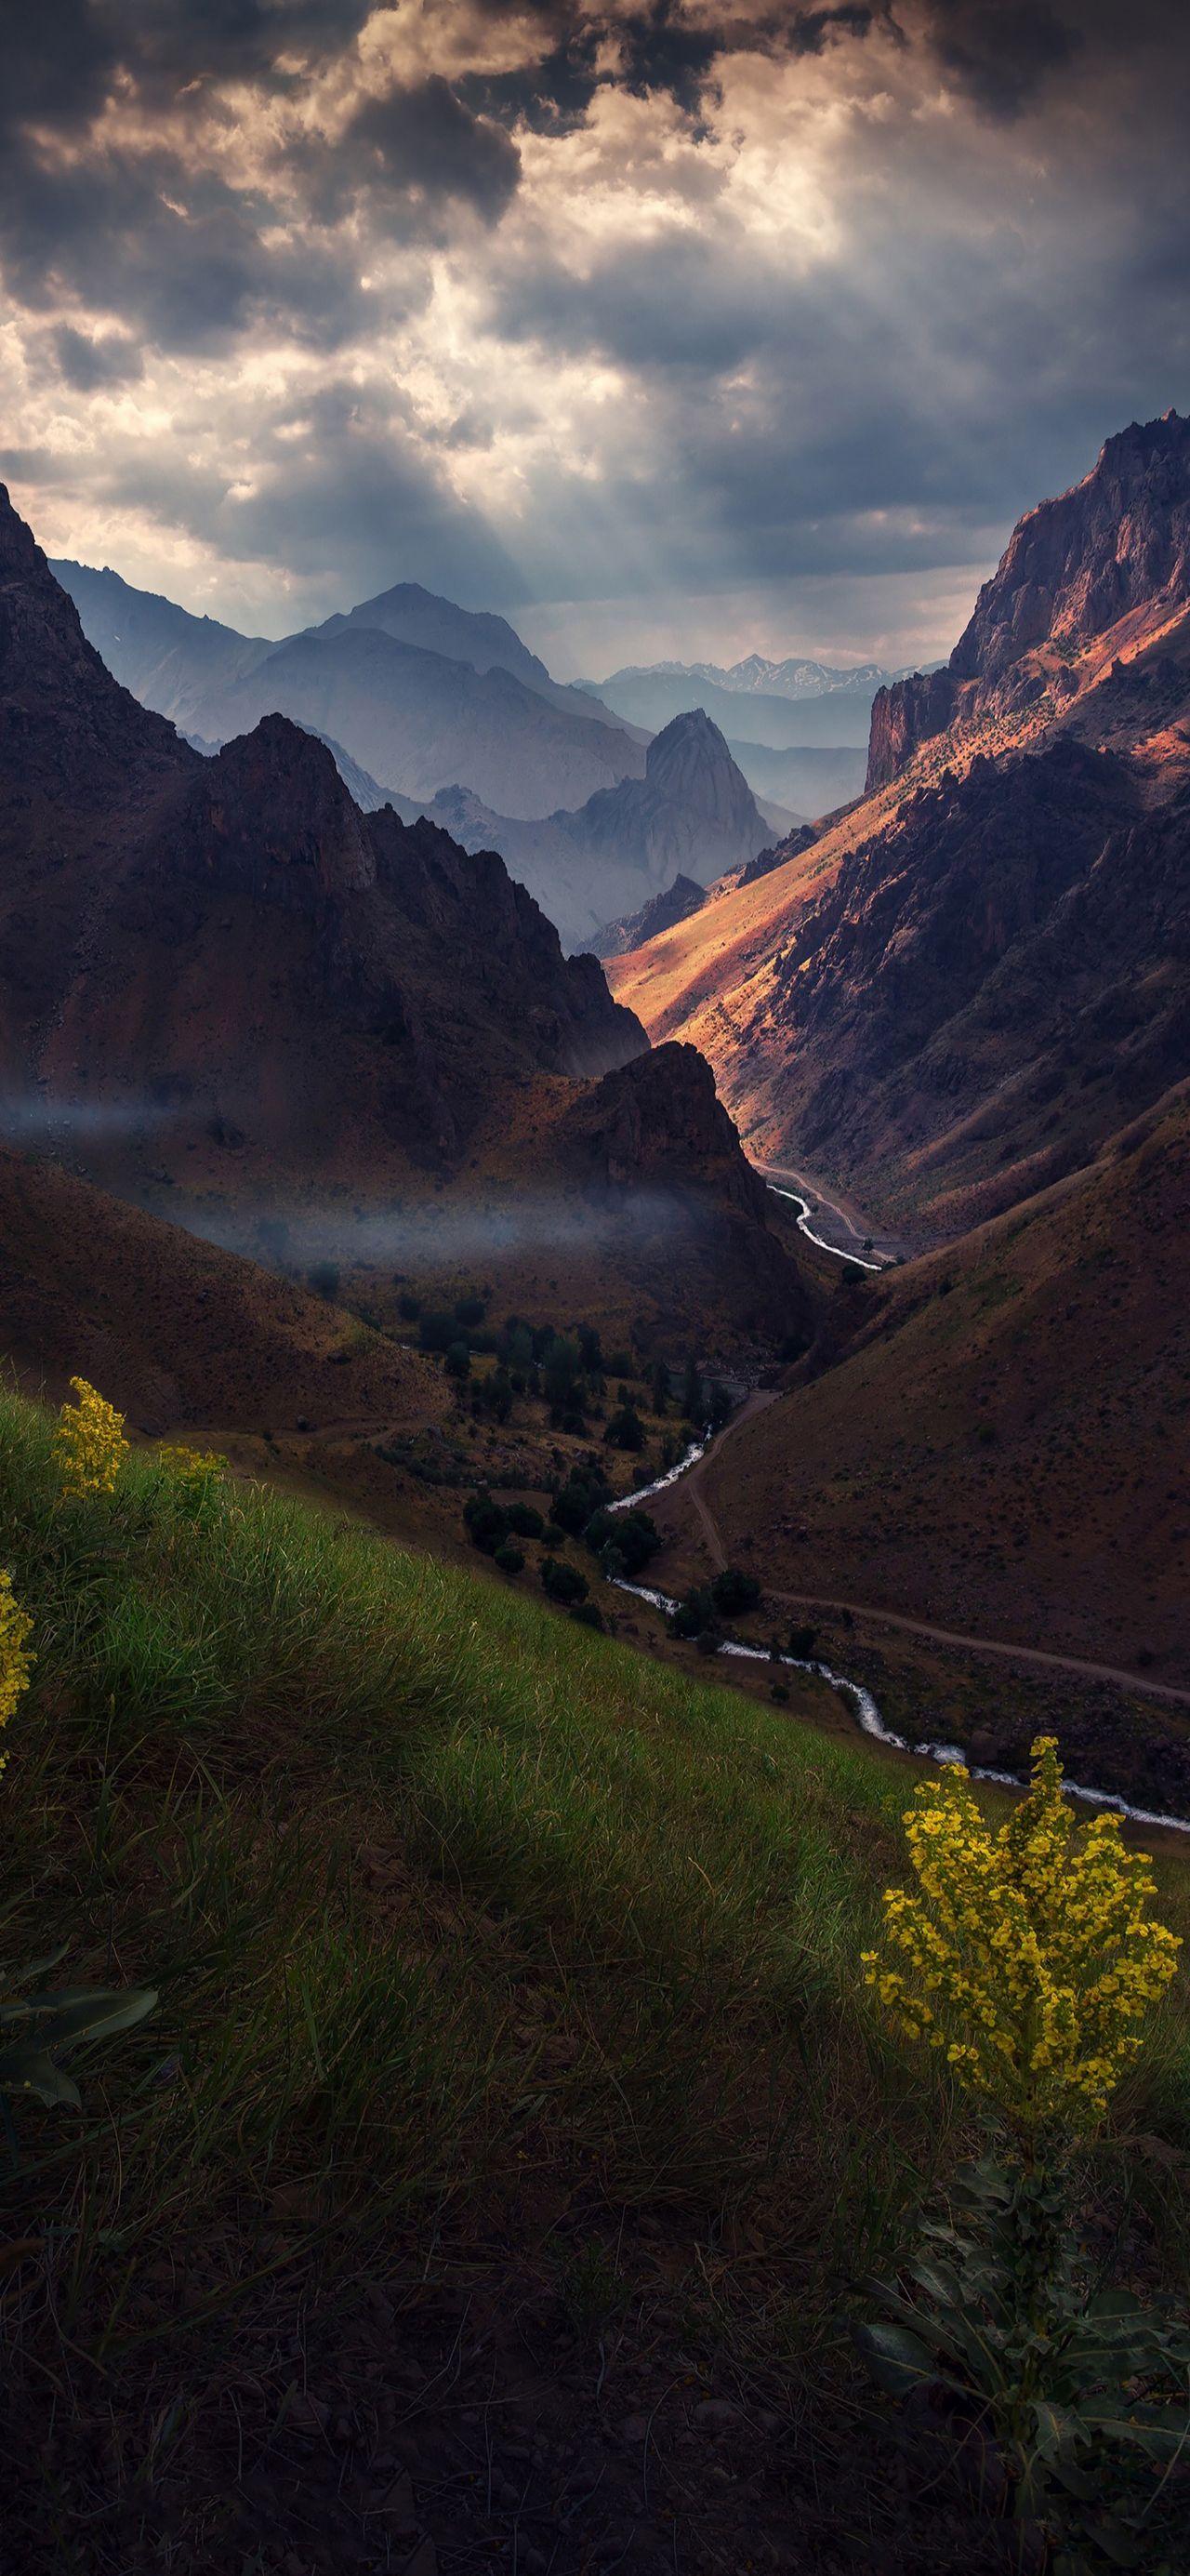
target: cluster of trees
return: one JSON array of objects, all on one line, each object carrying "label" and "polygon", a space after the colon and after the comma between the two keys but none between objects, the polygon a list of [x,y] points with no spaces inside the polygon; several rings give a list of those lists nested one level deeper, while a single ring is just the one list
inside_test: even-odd
[{"label": "cluster of trees", "polygon": [[762,1597],[761,1586],[755,1578],[738,1568],[729,1566],[717,1573],[708,1585],[691,1588],[678,1603],[669,1621],[670,1633],[677,1638],[690,1639],[713,1648],[721,1640],[724,1620],[741,1615],[757,1607]]},{"label": "cluster of trees", "polygon": [[[642,1403],[657,1418],[673,1417],[699,1430],[708,1422],[717,1428],[731,1415],[731,1398],[720,1382],[706,1380],[692,1354],[679,1376],[660,1358],[645,1372],[629,1350],[618,1347],[604,1354],[598,1329],[583,1323],[561,1329],[551,1321],[535,1325],[513,1313],[496,1328],[487,1323],[487,1297],[473,1291],[448,1308],[429,1309],[417,1295],[404,1289],[397,1300],[402,1320],[417,1324],[420,1348],[441,1357],[448,1373],[469,1387],[472,1412],[506,1422],[518,1396],[528,1395],[546,1401],[552,1427],[581,1437],[592,1420],[607,1421],[603,1436],[608,1444],[637,1455],[645,1445],[646,1433],[640,1410]],[[473,1378],[472,1361],[477,1354],[494,1355],[496,1367]],[[609,1389],[614,1389],[614,1406],[608,1414]]]},{"label": "cluster of trees", "polygon": [[[637,1576],[661,1547],[661,1537],[649,1515],[642,1511],[612,1512],[610,1486],[593,1456],[573,1471],[552,1497],[548,1519],[534,1506],[518,1502],[501,1503],[484,1487],[470,1496],[464,1507],[463,1519],[473,1545],[491,1558],[499,1570],[514,1578],[524,1571],[527,1559],[522,1540],[537,1540],[545,1551],[540,1564],[541,1583],[550,1598],[579,1613],[589,1594],[587,1578],[560,1553],[570,1539],[581,1540],[608,1579]],[[599,1618],[592,1604],[591,1623]]]}]

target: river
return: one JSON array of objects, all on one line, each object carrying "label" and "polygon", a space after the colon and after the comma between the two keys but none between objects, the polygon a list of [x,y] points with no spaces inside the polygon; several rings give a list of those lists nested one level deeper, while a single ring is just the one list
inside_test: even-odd
[{"label": "river", "polygon": [[[972,1778],[1022,1790],[1028,1784],[1011,1772],[968,1764],[961,1746],[931,1742],[911,1743],[885,1724],[875,1697],[866,1686],[817,1659],[801,1659],[725,1638],[716,1651],[727,1656],[810,1673],[822,1679],[850,1704],[861,1732],[890,1749],[940,1764],[965,1764]],[[1119,1795],[1067,1779],[1066,1792],[1080,1801],[1115,1812],[1130,1822],[1190,1835],[1190,1818],[1147,1810],[1130,1804]],[[627,1510],[672,1487],[705,1456],[715,1436],[709,1428],[668,1471],[648,1484],[613,1502],[608,1508],[613,1513]],[[676,1600],[655,1589],[614,1577],[615,1588],[669,1615],[678,1607]]]}]

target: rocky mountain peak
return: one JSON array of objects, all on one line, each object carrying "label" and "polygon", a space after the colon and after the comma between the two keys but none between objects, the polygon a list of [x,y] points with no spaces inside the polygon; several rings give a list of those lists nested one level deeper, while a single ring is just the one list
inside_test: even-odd
[{"label": "rocky mountain peak", "polygon": [[1190,607],[1190,420],[1171,410],[1159,419],[1130,426],[1107,441],[1090,473],[1068,491],[1035,507],[1018,522],[996,572],[981,589],[970,621],[944,670],[910,676],[879,692],[872,709],[867,786],[869,792],[895,778],[921,743],[948,729],[1023,714],[1048,692],[1056,707],[1067,703],[1110,662],[1120,646],[1131,652]]},{"label": "rocky mountain peak", "polygon": [[703,709],[695,708],[674,718],[649,744],[646,762],[646,789],[682,804],[691,817],[728,830],[746,830],[754,822],[763,830],[752,791],[732,756],[725,737]]}]

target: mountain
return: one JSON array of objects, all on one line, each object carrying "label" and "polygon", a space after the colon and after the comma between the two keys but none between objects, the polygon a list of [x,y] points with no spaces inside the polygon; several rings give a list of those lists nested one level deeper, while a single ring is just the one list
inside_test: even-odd
[{"label": "mountain", "polygon": [[596,793],[577,811],[560,811],[540,821],[524,822],[490,810],[458,787],[437,797],[428,811],[467,848],[495,847],[557,925],[566,946],[584,947],[617,911],[631,912],[682,873],[703,884],[772,843],[773,833],[718,730],[700,709],[676,717],[648,746],[645,776]]},{"label": "mountain", "polygon": [[655,1034],[701,1042],[717,1068],[725,1098],[767,1159],[800,1162],[847,1185],[871,1211],[921,1238],[949,1237],[1077,1167],[1190,1068],[1190,423],[1173,415],[1114,437],[1076,490],[1022,520],[946,671],[898,683],[873,709],[871,793],[807,851],[790,844],[769,877],[667,932],[640,957],[613,961],[612,982]]},{"label": "mountain", "polygon": [[479,673],[503,668],[550,704],[588,721],[615,722],[596,694],[581,686],[559,684],[503,617],[487,612],[469,612],[415,584],[399,584],[344,613],[333,616],[309,631],[323,638],[338,634],[352,626],[382,630],[399,641],[467,665]]},{"label": "mountain", "polygon": [[768,695],[793,700],[834,695],[856,698],[868,706],[876,692],[894,676],[875,663],[852,666],[834,666],[800,656],[776,660],[754,653],[727,667],[705,662],[664,661],[650,666],[631,666],[614,674],[609,684],[660,676],[709,683],[725,691],[745,696]]},{"label": "mountain", "polygon": [[[408,584],[322,626],[278,641],[248,637],[127,585],[117,574],[62,561],[54,568],[80,613],[85,633],[111,670],[144,704],[167,716],[185,733],[219,745],[271,713],[281,713],[337,744],[369,774],[417,801],[460,779],[479,796],[516,816],[541,814],[560,804],[580,802],[598,788],[644,774],[644,740],[581,692],[560,688],[502,619],[471,615]],[[453,648],[449,652],[427,642],[431,633]]]},{"label": "mountain", "polygon": [[[591,687],[592,694],[622,719],[655,731],[695,704],[701,707],[745,754],[753,744],[773,751],[812,746],[832,749],[863,747],[868,737],[870,709],[877,689],[888,676],[873,664],[854,674],[827,675],[827,685],[806,691],[746,684],[712,666],[662,664],[626,667]],[[736,670],[810,671],[813,665],[764,665],[757,656],[750,663],[735,666]]]},{"label": "mountain", "polygon": [[731,1123],[714,1127],[712,1169],[703,1168],[714,1084],[689,1050],[666,1050],[639,1092],[606,1095],[608,1117],[622,1138],[624,1096],[639,1102],[631,1127],[647,1189],[638,1206],[630,1160],[620,1153],[619,1197],[591,1206],[588,1136],[569,1154],[564,1123],[592,1086],[648,1050],[641,1024],[613,1001],[594,958],[565,959],[555,930],[491,850],[470,855],[431,823],[358,810],[327,748],[279,714],[205,758],[115,681],[83,634],[77,612],[4,494],[0,499],[0,1121],[6,1134],[68,1160],[118,1194],[177,1214],[196,1231],[230,1242],[347,1237],[390,1267],[398,1240],[450,1206],[438,1246],[469,1242],[471,1263],[490,1255],[472,1206],[521,1123],[511,1197],[547,1257],[550,1291],[576,1300],[597,1247],[608,1279],[630,1277],[644,1313],[672,1296],[673,1243],[756,1222],[767,1236],[739,1271],[745,1321],[766,1311],[775,1330],[802,1295],[794,1271],[768,1236]]},{"label": "mountain", "polygon": [[1167,635],[1172,645],[1190,604],[1190,423],[1171,411],[1158,421],[1132,426],[1107,442],[1093,470],[1073,490],[1032,510],[1018,525],[996,572],[981,590],[971,619],[944,669],[905,677],[880,693],[873,710],[868,783],[874,789],[898,774],[921,744],[949,730],[961,741],[995,725],[1046,724],[1073,706],[1100,731],[1102,710],[1079,703],[1107,679],[1116,679]]},{"label": "mountain", "polygon": [[[1190,1315],[1185,1292],[1185,1219],[1190,1200],[1190,1086],[1184,1082],[1111,1140],[1091,1163],[946,1249],[847,1292],[852,1318],[836,1362],[741,1422],[707,1463],[700,1487],[729,1559],[754,1565],[767,1590],[881,1607],[955,1630],[1092,1659],[1190,1689],[1190,1478],[1177,1431],[1190,1370]],[[1190,1761],[1182,1712],[1172,1746],[1151,1709],[1133,1756],[1133,1793],[1185,1813]],[[1120,1757],[1119,1707],[1097,1721],[1070,1687],[1062,1723],[1075,1776],[1112,1778],[1101,1738]],[[999,1732],[975,1747],[977,1759],[1019,1766],[1029,1731],[997,1686],[986,1718]]]}]

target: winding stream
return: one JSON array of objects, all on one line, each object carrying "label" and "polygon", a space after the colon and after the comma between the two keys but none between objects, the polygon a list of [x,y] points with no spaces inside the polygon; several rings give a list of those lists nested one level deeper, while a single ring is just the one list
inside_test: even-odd
[{"label": "winding stream", "polygon": [[800,1212],[796,1220],[798,1228],[808,1240],[826,1252],[869,1272],[880,1271],[889,1266],[887,1261],[870,1259],[828,1241],[812,1230],[809,1220],[813,1210],[812,1202],[799,1191],[783,1187],[770,1181],[765,1184],[771,1193],[795,1204]]},{"label": "winding stream", "polygon": [[[800,1659],[783,1653],[775,1657],[768,1650],[726,1638],[715,1651],[729,1657],[785,1667],[817,1675],[850,1704],[861,1732],[888,1748],[941,1764],[967,1762],[961,1746],[937,1742],[912,1743],[886,1725],[873,1694],[862,1684],[816,1659]],[[1190,1818],[1147,1810],[1127,1802],[1122,1796],[1066,1779],[1067,1794],[1087,1803],[1114,1811],[1128,1821],[1190,1834]],[[607,1506],[611,1513],[627,1511],[673,1486],[705,1456],[715,1435],[708,1429],[665,1474]],[[613,1578],[615,1588],[669,1615],[679,1606],[672,1596],[622,1578]],[[972,1778],[1024,1790],[1028,1784],[1012,1772],[966,1764]]]}]

